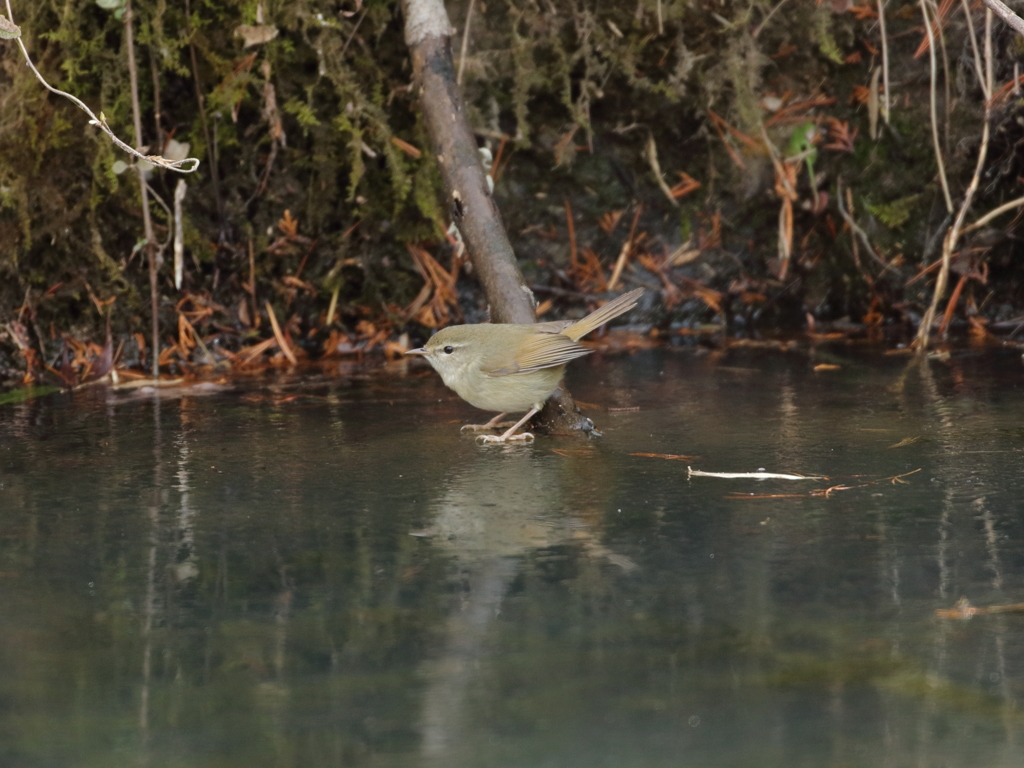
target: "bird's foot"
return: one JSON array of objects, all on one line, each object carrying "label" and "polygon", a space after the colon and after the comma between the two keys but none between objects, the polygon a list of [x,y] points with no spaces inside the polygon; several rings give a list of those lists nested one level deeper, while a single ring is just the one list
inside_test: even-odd
[{"label": "bird's foot", "polygon": [[[517,422],[506,431],[499,436],[483,435],[478,435],[476,439],[485,443],[529,442],[535,441],[533,434],[526,432],[515,434],[516,430],[528,422],[540,409],[541,405],[536,405]],[[496,424],[499,419],[507,414],[501,413],[489,422],[488,426]]]},{"label": "bird's foot", "polygon": [[486,432],[495,429],[506,429],[516,423],[512,421],[503,421],[505,422],[481,424],[467,424],[462,426],[460,431],[464,433],[471,433]]},{"label": "bird's foot", "polygon": [[513,442],[533,442],[535,438],[532,433],[524,432],[512,435],[502,435],[498,436],[490,435],[477,435],[477,441],[486,444],[496,443],[501,444]]},{"label": "bird's foot", "polygon": [[501,419],[507,415],[506,411],[497,414],[485,424],[480,425],[474,424],[465,425],[461,428],[461,432],[485,432],[495,428],[510,427],[515,422],[509,422],[499,423]]}]

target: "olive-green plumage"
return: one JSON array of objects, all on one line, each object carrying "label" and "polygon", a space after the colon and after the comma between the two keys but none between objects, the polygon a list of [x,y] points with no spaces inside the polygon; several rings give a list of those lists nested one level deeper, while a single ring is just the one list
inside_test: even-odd
[{"label": "olive-green plumage", "polygon": [[499,413],[530,411],[522,421],[499,438],[483,438],[492,441],[503,441],[511,438],[514,430],[539,410],[557,387],[568,361],[591,353],[577,341],[601,325],[634,307],[644,289],[636,289],[617,298],[580,320],[529,324],[483,324],[450,326],[435,334],[423,348],[412,350],[406,353],[423,356],[440,374],[445,384],[474,407]]}]

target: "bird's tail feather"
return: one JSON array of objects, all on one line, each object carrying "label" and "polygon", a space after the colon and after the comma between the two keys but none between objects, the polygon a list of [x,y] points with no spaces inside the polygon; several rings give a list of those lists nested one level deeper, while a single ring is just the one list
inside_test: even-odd
[{"label": "bird's tail feather", "polygon": [[566,327],[561,333],[576,341],[605,323],[635,307],[638,298],[643,292],[644,288],[637,288],[610,301],[592,313],[578,321]]}]

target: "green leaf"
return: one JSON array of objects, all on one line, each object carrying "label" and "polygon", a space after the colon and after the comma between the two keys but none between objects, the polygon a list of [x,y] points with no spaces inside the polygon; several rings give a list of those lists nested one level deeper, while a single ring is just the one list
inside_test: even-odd
[{"label": "green leaf", "polygon": [[125,3],[125,0],[95,0],[98,6],[107,10],[115,10],[123,7]]}]

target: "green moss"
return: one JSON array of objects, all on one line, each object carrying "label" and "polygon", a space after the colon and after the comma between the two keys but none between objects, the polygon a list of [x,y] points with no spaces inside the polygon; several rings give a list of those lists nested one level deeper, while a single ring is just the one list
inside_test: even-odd
[{"label": "green moss", "polygon": [[724,65],[733,87],[735,96],[734,107],[739,117],[740,127],[749,135],[759,135],[762,118],[759,98],[761,71],[765,58],[749,35],[740,35],[733,38],[725,55]]},{"label": "green moss", "polygon": [[[520,33],[520,27],[526,12],[517,9],[510,3],[513,10],[510,28],[510,39],[513,68],[513,81],[512,97],[513,111],[516,123],[515,136],[517,143],[521,146],[528,145],[530,140],[530,123],[528,115],[528,104],[531,89],[538,80],[537,69],[534,63],[533,47],[528,37]],[[563,104],[567,99],[568,95],[563,88],[562,95]]]},{"label": "green moss", "polygon": [[417,208],[426,220],[432,222],[436,228],[435,237],[443,237],[447,227],[439,201],[442,185],[436,166],[432,164],[422,163],[414,178],[414,197]]},{"label": "green moss", "polygon": [[903,226],[910,217],[921,196],[920,194],[915,194],[884,204],[878,204],[864,203],[867,209],[889,228],[897,229]]},{"label": "green moss", "polygon": [[832,62],[840,65],[844,63],[844,57],[837,44],[832,32],[833,13],[830,4],[818,5],[813,15],[814,32],[821,53]]},{"label": "green moss", "polygon": [[114,163],[122,158],[114,154],[114,148],[105,135],[98,135],[98,130],[94,135],[95,154],[93,155],[92,172],[92,186],[89,204],[90,208],[94,209],[103,204],[110,196],[118,191],[119,185],[119,177],[114,170]]},{"label": "green moss", "polygon": [[355,199],[357,190],[364,173],[362,142],[362,132],[349,118],[344,112],[335,117],[335,125],[337,129],[343,136],[347,135],[348,139],[347,144],[349,152],[350,168],[349,172],[347,201],[351,202]]},{"label": "green moss", "polygon": [[320,122],[316,115],[315,111],[309,103],[293,98],[284,104],[283,108],[285,112],[294,116],[302,129],[307,129],[319,126]]}]

